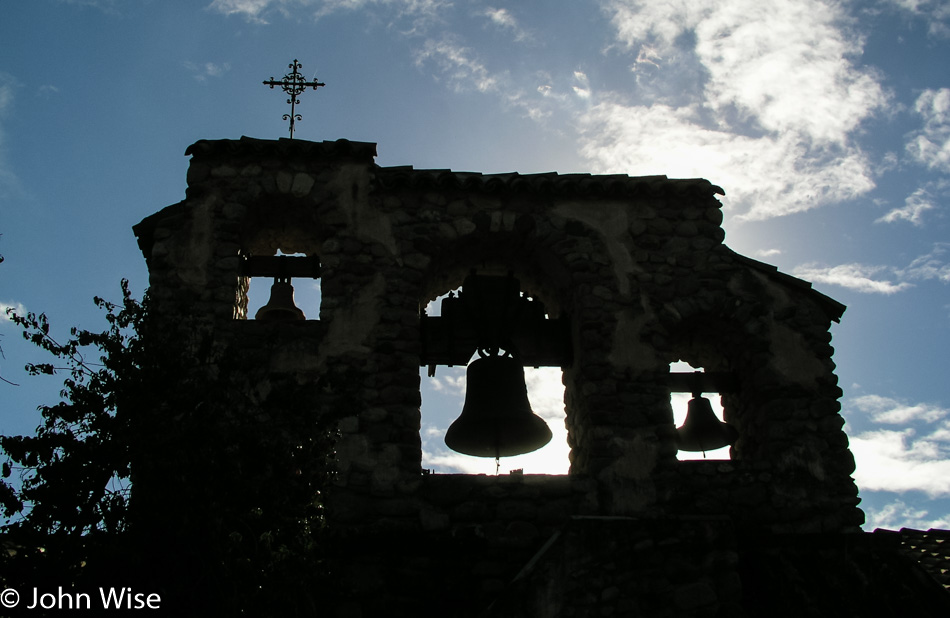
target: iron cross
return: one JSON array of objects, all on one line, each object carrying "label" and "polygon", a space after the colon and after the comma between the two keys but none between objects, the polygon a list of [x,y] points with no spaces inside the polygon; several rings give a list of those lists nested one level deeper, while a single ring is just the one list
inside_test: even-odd
[{"label": "iron cross", "polygon": [[303,66],[295,58],[293,63],[287,66],[292,69],[292,72],[287,74],[280,80],[276,80],[272,77],[267,81],[262,82],[265,85],[269,85],[272,90],[276,86],[280,86],[290,97],[286,102],[291,105],[291,114],[283,114],[283,119],[290,121],[289,129],[290,133],[290,139],[293,139],[295,123],[295,120],[302,120],[302,116],[295,113],[295,105],[301,103],[296,97],[310,86],[315,90],[319,87],[326,86],[321,82],[315,81],[306,82],[304,76],[297,71]]}]

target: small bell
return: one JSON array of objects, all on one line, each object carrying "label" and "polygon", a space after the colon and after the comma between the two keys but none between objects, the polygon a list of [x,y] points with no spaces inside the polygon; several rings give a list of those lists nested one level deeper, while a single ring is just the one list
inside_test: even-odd
[{"label": "small bell", "polygon": [[294,288],[290,283],[290,279],[275,278],[275,281],[271,288],[271,295],[269,301],[256,312],[255,319],[259,321],[272,322],[285,322],[303,320],[307,319],[302,310],[297,307],[294,302]]},{"label": "small bell", "polygon": [[713,411],[709,400],[694,393],[693,398],[689,401],[687,415],[683,425],[677,429],[677,445],[679,450],[695,452],[713,450],[733,444],[738,437],[738,433],[734,427],[718,419]]},{"label": "small bell", "polygon": [[552,438],[552,433],[543,419],[533,413],[528,400],[523,367],[514,357],[488,356],[473,361],[467,369],[467,390],[462,412],[446,431],[445,444],[456,452],[479,457],[505,457],[518,455],[534,451],[546,445]]}]

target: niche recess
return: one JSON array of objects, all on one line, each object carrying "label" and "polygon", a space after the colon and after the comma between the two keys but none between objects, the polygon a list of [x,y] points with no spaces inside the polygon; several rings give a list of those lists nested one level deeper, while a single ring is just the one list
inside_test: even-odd
[{"label": "niche recess", "polygon": [[[731,460],[731,446],[727,446],[707,451],[696,451],[678,450],[677,459],[682,461],[710,459],[715,460]],[[670,395],[674,426],[678,428],[683,426],[686,420],[689,403],[692,398],[692,394],[687,392],[674,392]],[[724,410],[722,405],[720,393],[703,390],[702,397],[707,398],[718,421],[724,421]],[[706,371],[701,367],[695,367],[685,361],[676,361],[670,364],[670,374],[685,374]]]},{"label": "niche recess", "polygon": [[[525,381],[532,411],[543,419],[553,434],[551,441],[538,450],[520,455],[500,458],[497,466],[493,457],[475,457],[452,451],[444,442],[446,430],[460,416],[465,400],[467,381],[467,367],[464,363],[480,358],[477,352],[465,359],[459,357],[451,364],[441,362],[420,365],[420,374],[422,407],[421,414],[422,467],[434,473],[505,474],[520,470],[526,473],[551,474],[567,474],[570,465],[565,416],[563,372],[560,366],[525,366]],[[427,318],[442,318],[443,300],[457,298],[463,288],[459,287],[427,303],[421,315],[423,332],[425,332]],[[522,292],[520,298],[531,303],[539,301]],[[545,322],[552,321],[544,314]]]},{"label": "niche recess", "polygon": [[262,257],[256,256],[245,258],[242,270],[247,287],[244,311],[239,311],[237,316],[253,321],[258,311],[270,301],[272,286],[277,280],[288,281],[293,287],[293,297],[294,305],[301,310],[307,320],[319,320],[321,299],[320,277],[320,264],[317,258],[302,253],[286,254],[279,251],[274,256]]}]

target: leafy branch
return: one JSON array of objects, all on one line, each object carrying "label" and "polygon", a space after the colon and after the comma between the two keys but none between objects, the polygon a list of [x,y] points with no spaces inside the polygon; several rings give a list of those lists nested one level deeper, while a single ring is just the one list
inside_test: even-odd
[{"label": "leafy branch", "polygon": [[[2,466],[3,479],[9,478],[15,470],[20,474],[19,490],[0,480],[0,504],[9,529],[26,527],[43,534],[83,535],[93,531],[119,532],[124,525],[130,473],[128,450],[122,438],[127,432],[126,420],[118,411],[118,401],[140,377],[142,348],[139,333],[146,315],[145,305],[131,297],[127,281],[122,281],[122,304],[114,304],[97,297],[95,304],[105,310],[109,328],[101,334],[73,327],[67,342],[60,343],[50,335],[50,324],[45,314],[19,315],[8,309],[11,320],[23,329],[24,338],[52,355],[58,362],[30,364],[25,367],[30,375],[54,375],[62,371],[67,373],[59,404],[39,407],[44,420],[34,436],[0,436],[0,446],[9,458]],[[99,363],[89,363],[83,350],[92,348],[100,353]]]},{"label": "leafy branch", "polygon": [[[359,387],[349,375],[301,383],[292,378],[262,375],[254,350],[230,347],[199,321],[150,317],[147,298],[136,302],[123,280],[120,304],[95,298],[109,325],[103,333],[73,328],[65,342],[54,338],[45,314],[10,315],[27,340],[52,355],[51,362],[30,364],[27,369],[32,375],[63,375],[61,402],[40,408],[44,421],[33,436],[0,436],[0,449],[7,455],[0,471],[0,506],[7,521],[0,529],[0,587],[36,586],[38,581],[77,587],[96,581],[126,581],[138,589],[161,588],[170,606],[201,608],[205,615],[289,616],[303,610],[311,614],[326,591],[322,531],[325,525],[321,493],[332,477],[337,410],[353,411],[346,395]],[[19,488],[5,480],[15,474],[20,476]],[[271,388],[259,389],[262,378]]]}]

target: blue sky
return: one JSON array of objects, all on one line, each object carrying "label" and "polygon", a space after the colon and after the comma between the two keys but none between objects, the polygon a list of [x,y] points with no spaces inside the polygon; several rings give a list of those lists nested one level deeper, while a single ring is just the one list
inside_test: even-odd
[{"label": "blue sky", "polygon": [[[950,392],[946,364],[950,342],[950,68],[950,3],[945,0],[802,0],[560,1],[482,2],[433,0],[6,0],[0,4],[0,250],[0,305],[47,313],[62,338],[72,324],[100,330],[105,324],[92,302],[93,295],[117,298],[123,276],[140,292],[148,276],[130,226],[185,195],[186,147],[199,139],[286,136],[284,94],[261,85],[262,80],[283,75],[294,58],[327,87],[302,94],[296,139],[347,139],[378,143],[378,164],[487,172],[584,172],[707,178],[722,188],[727,245],[805,279],[849,308],[833,331],[843,408],[869,527],[950,527]],[[5,433],[30,432],[39,422],[36,405],[55,402],[61,381],[26,377],[21,366],[37,357],[8,321],[0,321],[1,375],[21,386],[0,385],[0,426]],[[440,435],[458,411],[464,370],[440,370],[435,380],[424,379],[425,466],[437,469],[494,472],[494,461],[460,459],[443,450]],[[527,472],[563,472],[568,464],[560,421],[560,372],[529,374],[534,407],[556,430],[552,445],[523,460],[503,461],[503,470],[523,466]],[[314,291],[297,287],[301,305]]]}]

